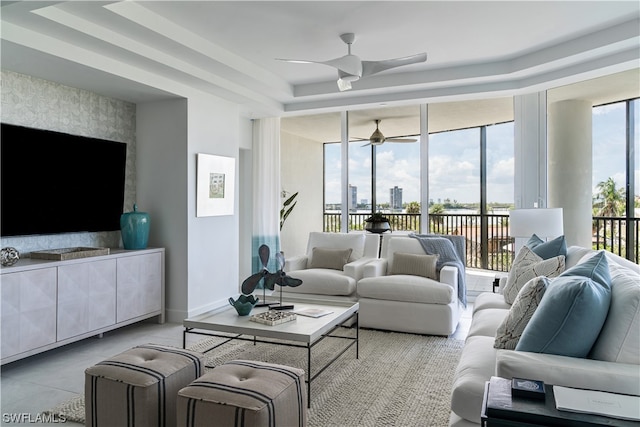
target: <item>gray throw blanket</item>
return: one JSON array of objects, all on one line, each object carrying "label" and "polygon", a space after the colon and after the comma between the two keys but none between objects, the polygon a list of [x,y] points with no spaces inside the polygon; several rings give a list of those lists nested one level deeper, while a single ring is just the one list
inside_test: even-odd
[{"label": "gray throw blanket", "polygon": [[439,254],[436,266],[438,274],[443,266],[455,266],[458,270],[458,298],[465,308],[467,304],[465,274],[465,258],[466,252],[464,236],[434,235],[430,234],[426,235],[420,234],[410,233],[409,236],[418,239],[426,254]]}]

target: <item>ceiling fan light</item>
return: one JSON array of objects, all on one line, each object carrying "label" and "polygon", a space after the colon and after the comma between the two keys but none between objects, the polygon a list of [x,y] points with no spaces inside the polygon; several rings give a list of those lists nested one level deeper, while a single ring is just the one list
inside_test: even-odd
[{"label": "ceiling fan light", "polygon": [[346,80],[341,78],[337,80],[337,84],[340,91],[344,91],[349,90],[352,88],[350,80]]}]

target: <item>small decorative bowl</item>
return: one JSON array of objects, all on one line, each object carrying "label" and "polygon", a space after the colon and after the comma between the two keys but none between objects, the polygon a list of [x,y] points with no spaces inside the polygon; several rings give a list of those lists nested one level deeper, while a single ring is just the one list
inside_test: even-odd
[{"label": "small decorative bowl", "polygon": [[14,264],[19,260],[20,256],[19,251],[12,247],[7,247],[0,250],[0,264],[3,266],[10,266]]},{"label": "small decorative bowl", "polygon": [[252,295],[240,295],[237,300],[234,301],[230,296],[229,300],[229,304],[235,308],[239,316],[245,316],[249,315],[254,306],[256,305],[260,298],[257,298]]}]

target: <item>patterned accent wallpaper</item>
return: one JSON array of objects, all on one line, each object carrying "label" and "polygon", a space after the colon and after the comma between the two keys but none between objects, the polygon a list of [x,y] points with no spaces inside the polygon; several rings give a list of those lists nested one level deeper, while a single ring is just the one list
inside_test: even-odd
[{"label": "patterned accent wallpaper", "polygon": [[[1,121],[5,123],[127,143],[124,212],[132,211],[136,197],[135,158],[136,104],[106,97],[90,92],[6,70],[1,70]],[[122,247],[120,231],[96,233],[92,232],[0,238],[0,247],[15,247],[23,257],[30,251],[81,246],[98,247]],[[76,209],[76,206],[69,206],[70,211]]]}]

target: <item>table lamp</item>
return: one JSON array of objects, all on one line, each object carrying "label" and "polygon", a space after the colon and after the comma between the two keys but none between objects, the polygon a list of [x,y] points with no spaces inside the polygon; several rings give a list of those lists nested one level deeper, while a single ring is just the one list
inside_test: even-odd
[{"label": "table lamp", "polygon": [[533,209],[518,209],[509,211],[509,236],[515,238],[515,254],[524,245],[525,239],[529,239],[534,233],[543,240],[554,238],[563,234],[563,208],[535,208]]}]

